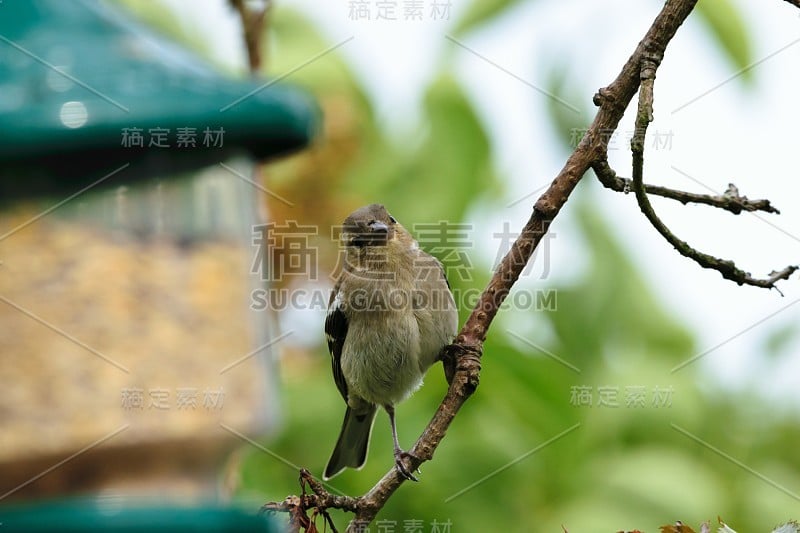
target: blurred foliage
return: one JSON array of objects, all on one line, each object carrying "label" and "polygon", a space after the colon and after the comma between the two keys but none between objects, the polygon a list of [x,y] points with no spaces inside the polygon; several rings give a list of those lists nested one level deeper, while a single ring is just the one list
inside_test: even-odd
[{"label": "blurred foliage", "polygon": [[[457,418],[433,462],[425,465],[421,484],[404,484],[378,518],[400,532],[406,519],[422,520],[428,532],[433,522],[451,522],[453,531],[558,531],[563,523],[571,531],[616,530],[627,525],[650,529],[675,519],[698,523],[721,513],[745,530],[783,521],[792,515],[792,499],[674,429],[673,423],[792,488],[799,485],[797,456],[789,454],[789,442],[800,434],[791,420],[767,420],[754,409],[738,410],[740,399],[696,388],[697,368],[692,366],[671,375],[670,369],[695,354],[691,334],[656,301],[598,215],[584,202],[575,202],[591,263],[583,280],[557,288],[557,309],[513,309],[553,332],[553,341],[543,348],[581,369],[579,375],[503,329],[502,315],[488,337],[481,387]],[[274,202],[271,211],[280,219],[301,215],[323,227],[335,223],[352,208],[382,197],[401,221],[461,220],[470,206],[497,190],[487,135],[464,91],[444,67],[426,91],[419,141],[398,147],[378,123],[361,86],[338,56],[303,69],[293,81],[305,84],[318,95],[326,114],[326,131],[312,151],[272,167],[270,185],[289,198],[301,198],[291,212]],[[294,353],[284,358],[286,428],[277,439],[264,444],[273,452],[319,472],[326,461],[341,421],[343,406],[330,377],[329,360],[321,338],[314,354]],[[271,69],[278,75],[329,45],[296,13],[277,9],[271,35],[277,57]],[[297,472],[256,449],[243,460],[241,494],[276,500],[297,490]],[[393,464],[387,416],[382,413],[376,422],[368,463],[361,472],[347,471],[330,484],[346,494],[362,494]],[[398,409],[401,438],[406,447],[420,433],[445,392],[444,380],[438,367],[430,372],[426,386]],[[500,14],[515,2],[490,2],[472,11],[458,28],[463,32]],[[583,115],[554,104],[549,112],[561,131],[584,127]],[[556,94],[581,94],[573,78],[553,67],[549,88]],[[574,387],[591,387],[594,406],[574,406],[570,399]],[[643,387],[647,398],[644,407],[625,407],[627,388]],[[598,407],[598,389],[617,390],[619,407]],[[486,279],[469,282],[453,279],[454,290],[481,289]],[[670,406],[655,403],[655,390],[671,390]],[[536,448],[577,424],[581,424],[546,447]],[[736,427],[759,428],[759,432],[738,433]],[[342,527],[349,517],[338,513],[336,520]]]},{"label": "blurred foliage", "polygon": [[[291,81],[302,85],[313,93],[320,103],[325,117],[324,130],[315,144],[305,152],[270,165],[268,172],[269,188],[281,197],[292,198],[294,205],[290,206],[274,198],[267,199],[270,216],[278,221],[293,220],[310,221],[322,228],[329,228],[340,224],[344,214],[376,199],[383,199],[398,220],[436,222],[443,220],[462,220],[467,209],[478,196],[496,194],[497,180],[492,171],[488,138],[472,105],[449,71],[443,70],[426,91],[423,104],[424,123],[415,142],[397,142],[378,122],[369,101],[356,77],[337,53],[331,53],[324,60],[314,62],[292,75]],[[280,75],[330,46],[312,25],[295,11],[278,8],[275,13],[269,33],[272,54],[268,59],[270,73]],[[331,246],[330,235],[320,235],[322,255],[330,260],[337,250]]]},{"label": "blurred foliage", "polygon": [[754,61],[752,49],[752,38],[743,16],[736,4],[731,0],[705,0],[697,3],[696,12],[705,24],[713,41],[727,59],[737,71],[741,71],[739,76],[744,83],[749,85],[754,79],[753,73],[750,68]]},{"label": "blurred foliage", "polygon": [[467,33],[494,19],[497,15],[507,13],[511,7],[521,3],[520,0],[473,0],[470,4],[468,9],[456,24],[452,33],[455,35],[462,35]]},{"label": "blurred foliage", "polygon": [[[433,521],[452,522],[453,531],[558,531],[562,523],[571,531],[611,531],[628,526],[653,531],[657,525],[679,518],[688,523],[699,523],[720,513],[740,530],[756,531],[789,518],[795,511],[794,499],[672,427],[672,423],[786,487],[800,486],[800,459],[791,451],[800,434],[795,420],[764,416],[768,407],[755,397],[739,398],[697,388],[697,369],[691,366],[672,375],[669,369],[696,353],[688,331],[658,305],[601,220],[584,203],[580,218],[592,260],[585,277],[572,285],[557,287],[557,310],[514,310],[550,327],[556,333],[545,349],[581,369],[579,374],[525,344],[496,324],[487,340],[481,386],[456,419],[434,460],[424,466],[421,484],[404,484],[379,517],[400,527],[409,518],[424,520],[426,532]],[[331,379],[326,351],[320,343],[315,359],[294,354],[284,359],[286,428],[278,438],[265,444],[271,452],[319,472],[323,467],[340,424],[342,405]],[[297,473],[268,454],[251,448],[243,462],[241,494],[277,501],[296,489]],[[364,493],[392,464],[388,419],[382,413],[377,420],[368,462],[361,472],[347,471],[330,484],[349,495]],[[402,441],[406,446],[421,432],[446,390],[439,366],[430,371],[425,387],[397,410]],[[573,387],[591,387],[592,406],[574,406],[571,397]],[[642,407],[626,407],[628,387],[643,387],[647,397]],[[616,390],[618,407],[599,406],[599,389]],[[655,388],[673,391],[667,404],[656,403]],[[577,424],[581,425],[544,448],[536,448]],[[334,514],[342,526],[347,517]],[[490,475],[472,489],[461,492]]]},{"label": "blurred foliage", "polygon": [[[741,71],[741,80],[747,84],[753,81],[753,74],[749,68],[753,62],[753,39],[743,15],[734,0],[704,0],[695,6],[695,13],[706,27],[714,44],[737,71]],[[501,16],[506,15],[512,8],[521,3],[520,0],[472,0],[466,12],[456,24],[452,33],[459,36],[491,23]]]},{"label": "blurred foliage", "polygon": [[552,96],[545,100],[547,114],[552,131],[570,152],[575,149],[588,128],[591,118],[590,110],[584,105],[580,109],[575,107],[572,103],[581,102],[588,102],[587,95],[582,93],[580,88],[582,84],[576,81],[576,76],[561,64],[553,64],[547,68],[546,89],[547,93]]},{"label": "blurred foliage", "polygon": [[[579,280],[558,286],[556,308],[507,310],[500,314],[487,339],[481,386],[455,420],[433,461],[425,465],[420,484],[404,483],[379,516],[373,531],[403,531],[407,520],[419,520],[423,531],[433,531],[432,522],[451,523],[451,531],[562,531],[656,530],[659,525],[679,520],[695,525],[720,515],[741,531],[762,531],[797,514],[796,490],[800,485],[800,457],[795,452],[800,430],[796,416],[776,412],[754,393],[735,396],[703,383],[697,364],[672,373],[672,368],[697,354],[689,329],[660,305],[588,200],[596,189],[588,187],[569,202],[577,217],[590,262]],[[376,118],[364,88],[337,51],[293,73],[291,79],[315,93],[325,113],[324,133],[310,150],[269,166],[265,178],[271,190],[294,201],[294,207],[269,199],[269,214],[277,222],[293,220],[326,228],[339,224],[343,215],[368,202],[382,199],[400,221],[463,220],[468,210],[491,201],[498,188],[487,133],[465,91],[444,65],[425,93],[419,134],[414,141],[399,144]],[[344,406],[332,380],[320,322],[316,347],[288,347],[282,359],[285,427],[279,436],[262,442],[269,453],[248,446],[242,459],[238,498],[276,501],[298,491],[297,472],[286,460],[320,474],[338,433]],[[303,16],[278,5],[271,20],[268,71],[277,77],[332,45]],[[386,414],[377,418],[367,465],[359,472],[347,471],[332,481],[329,489],[353,495],[363,493],[392,466],[391,438]],[[750,46],[738,13],[726,0],[698,4],[712,36],[738,66],[749,63]],[[447,389],[439,366],[430,371],[425,386],[397,410],[401,443],[408,447],[421,432]],[[519,2],[500,0],[474,3],[454,32],[459,35],[495,21]],[[581,94],[580,80],[552,68],[547,86],[555,95]],[[560,132],[582,127],[586,116],[553,106],[549,117]],[[547,342],[505,328],[508,313],[524,317],[537,330],[552,332]],[[324,269],[333,267],[335,253],[328,234],[319,235]],[[485,278],[452,281],[455,290],[482,289]],[[776,353],[796,331],[791,327],[769,342]],[[592,405],[577,405],[572,395],[587,387]],[[627,405],[635,387],[645,392],[643,405]],[[343,527],[350,515],[334,512],[335,523]],[[601,391],[618,406],[600,405]],[[559,363],[554,355],[580,370]]]},{"label": "blurred foliage", "polygon": [[788,323],[772,331],[766,339],[764,344],[764,353],[773,357],[776,357],[787,354],[789,348],[797,339],[800,329],[796,323]]}]

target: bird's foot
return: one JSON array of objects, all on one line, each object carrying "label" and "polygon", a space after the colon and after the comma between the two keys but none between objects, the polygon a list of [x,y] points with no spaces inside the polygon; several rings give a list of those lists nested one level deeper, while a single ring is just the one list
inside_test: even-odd
[{"label": "bird's foot", "polygon": [[[419,459],[410,453],[397,448],[394,452],[395,465],[398,471],[405,479],[417,482],[418,480],[413,474],[413,472],[406,465],[406,460]],[[418,468],[416,472],[421,472]]]}]

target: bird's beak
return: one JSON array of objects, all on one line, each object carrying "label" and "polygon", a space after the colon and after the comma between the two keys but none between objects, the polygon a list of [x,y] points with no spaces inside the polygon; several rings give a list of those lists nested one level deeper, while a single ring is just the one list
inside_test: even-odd
[{"label": "bird's beak", "polygon": [[384,222],[375,221],[367,225],[368,229],[355,235],[351,240],[351,244],[352,244],[358,247],[371,246],[382,246],[387,244],[389,228]]},{"label": "bird's beak", "polygon": [[388,227],[385,223],[377,221],[373,222],[369,225],[369,226],[372,231],[378,233],[388,233]]}]

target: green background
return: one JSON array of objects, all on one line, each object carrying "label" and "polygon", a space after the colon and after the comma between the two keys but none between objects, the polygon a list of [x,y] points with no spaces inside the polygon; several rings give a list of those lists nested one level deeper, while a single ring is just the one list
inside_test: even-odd
[{"label": "green background", "polygon": [[[589,265],[571,282],[537,282],[557,292],[557,308],[502,311],[491,328],[485,347],[480,387],[459,414],[431,463],[424,465],[420,484],[404,483],[380,514],[371,531],[403,531],[416,519],[426,532],[449,522],[451,531],[561,531],[656,530],[658,526],[680,520],[695,527],[719,516],[738,531],[761,531],[797,516],[800,457],[796,452],[800,436],[797,413],[777,407],[752,391],[731,392],[705,377],[698,364],[671,373],[672,368],[700,352],[692,325],[669,313],[651,291],[594,205],[606,193],[587,176],[566,209],[579,228]],[[267,168],[269,188],[296,201],[290,217],[323,227],[337,224],[352,208],[384,197],[398,221],[469,220],[470,209],[498,206],[504,180],[493,163],[490,135],[445,57],[426,92],[414,141],[404,142],[377,119],[365,90],[342,55],[336,52],[292,74],[290,80],[313,91],[327,116],[324,135],[310,151]],[[278,435],[260,441],[269,451],[320,474],[338,432],[344,407],[331,378],[321,325],[312,348],[294,348],[281,359],[284,426]],[[279,76],[332,44],[307,18],[278,4],[266,29],[270,50],[265,71]],[[731,70],[738,70],[753,62],[751,37],[741,14],[726,0],[700,2],[695,15]],[[298,491],[297,471],[260,449],[245,447],[237,496],[244,500],[278,500]],[[362,471],[342,473],[330,485],[349,495],[362,494],[391,467],[391,441],[386,414],[378,415],[368,462]],[[446,390],[439,366],[430,371],[423,388],[397,410],[401,441],[406,447],[420,434]],[[476,1],[466,17],[456,22],[452,35],[460,37],[495,24],[521,1]],[[126,2],[138,15],[197,48],[213,46],[143,0]],[[569,131],[586,126],[589,108],[577,116],[553,105],[547,118],[564,143],[564,155],[568,154]],[[558,95],[591,95],[595,88],[576,84],[563,67],[547,73],[548,90]],[[791,327],[773,331],[763,345],[764,358],[781,358],[798,331]],[[455,289],[482,288],[488,279],[489,261],[475,256],[474,280],[451,279]],[[598,406],[598,388],[617,387],[619,407]],[[628,386],[644,387],[647,402],[641,407],[625,406]],[[575,387],[591,387],[593,406],[577,406],[570,399]],[[670,405],[655,405],[652,394],[657,387],[671,390]],[[287,220],[290,216],[278,202],[269,206],[273,220]],[[332,268],[336,250],[323,243],[322,259]],[[509,333],[512,329],[529,332],[538,349]],[[749,72],[735,81],[746,90],[756,74]],[[334,522],[344,527],[349,516],[333,511]],[[548,356],[549,352],[571,363],[580,373]]]}]

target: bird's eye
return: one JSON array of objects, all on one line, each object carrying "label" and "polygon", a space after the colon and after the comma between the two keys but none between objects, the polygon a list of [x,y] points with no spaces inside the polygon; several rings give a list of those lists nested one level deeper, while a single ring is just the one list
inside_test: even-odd
[{"label": "bird's eye", "polygon": [[389,215],[389,219],[393,224],[397,223],[396,219],[393,216]]}]

